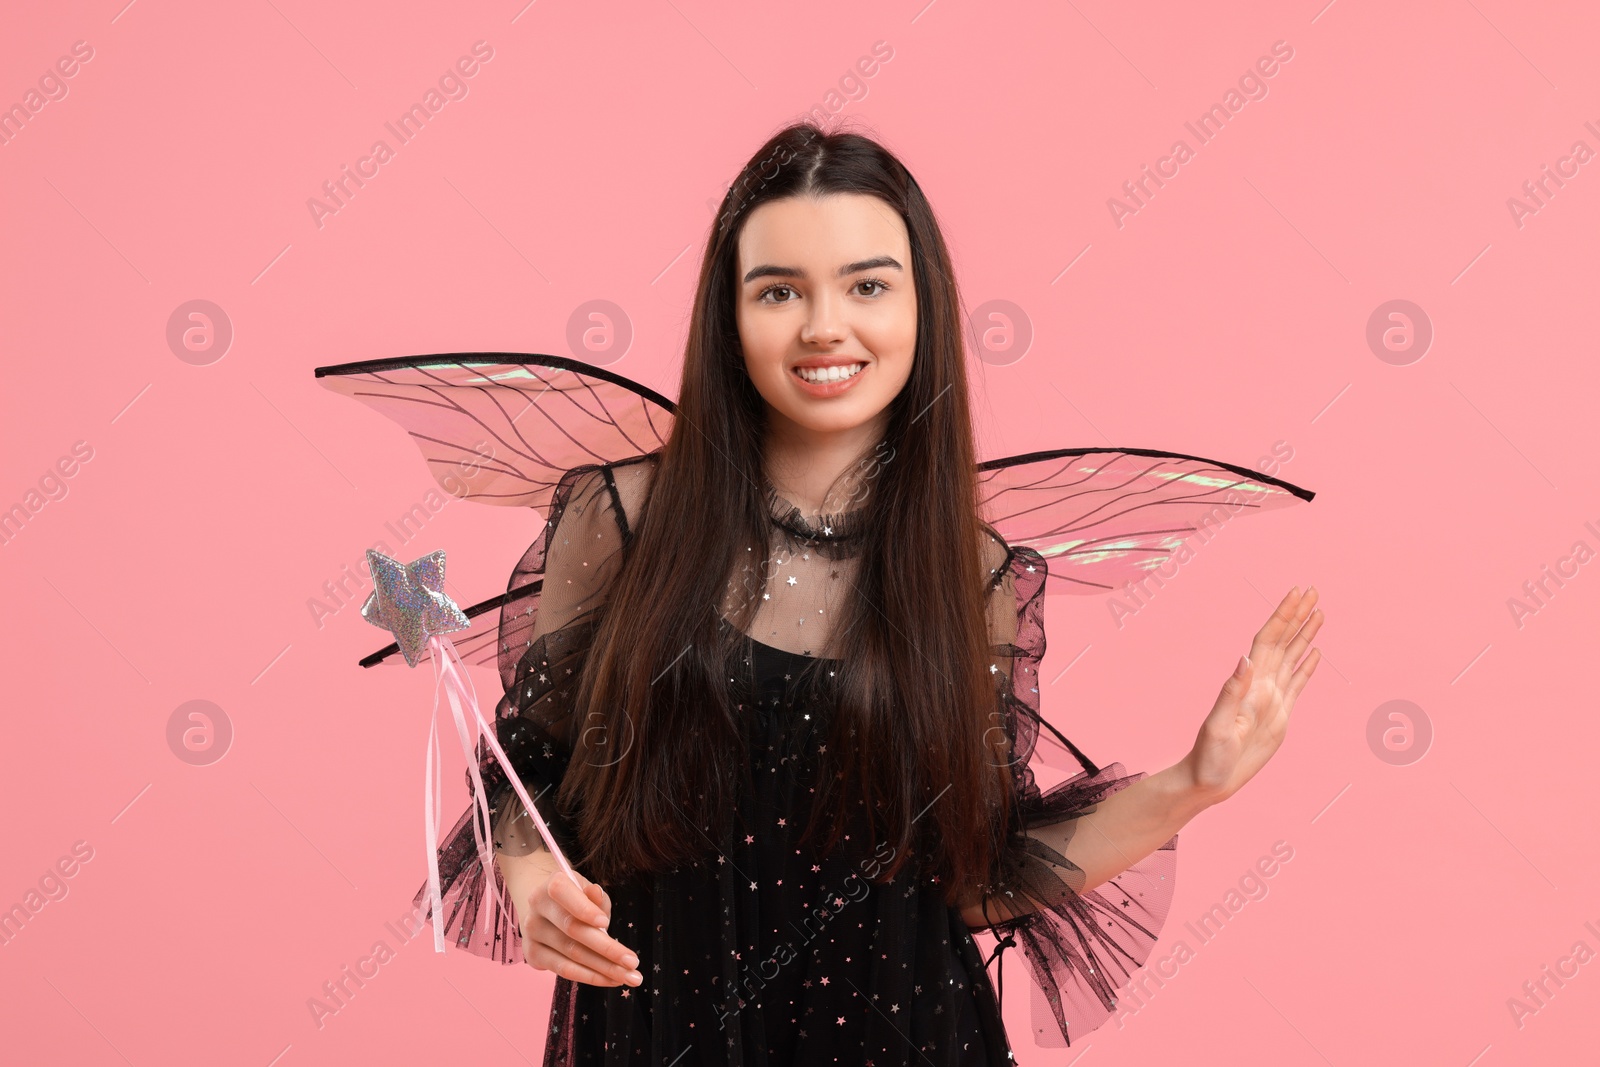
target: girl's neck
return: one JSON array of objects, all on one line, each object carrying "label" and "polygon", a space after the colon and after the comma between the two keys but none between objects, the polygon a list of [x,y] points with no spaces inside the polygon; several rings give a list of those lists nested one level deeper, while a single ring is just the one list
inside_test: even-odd
[{"label": "girl's neck", "polygon": [[763,450],[763,469],[767,479],[778,495],[799,508],[807,516],[834,514],[859,506],[863,481],[871,475],[873,447],[882,440],[887,411],[870,422],[845,430],[833,432],[814,431],[777,418],[770,418]]}]

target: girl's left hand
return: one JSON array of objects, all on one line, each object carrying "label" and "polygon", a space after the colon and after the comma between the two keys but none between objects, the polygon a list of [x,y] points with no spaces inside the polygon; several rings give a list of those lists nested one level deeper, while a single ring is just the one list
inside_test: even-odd
[{"label": "girl's left hand", "polygon": [[1320,661],[1321,649],[1314,648],[1300,661],[1325,618],[1320,610],[1313,610],[1318,597],[1314,586],[1301,593],[1297,587],[1291,590],[1254,637],[1248,656],[1224,684],[1220,696],[1200,728],[1194,747],[1183,761],[1199,794],[1212,803],[1231,797],[1262,768],[1282,743],[1294,703]]}]

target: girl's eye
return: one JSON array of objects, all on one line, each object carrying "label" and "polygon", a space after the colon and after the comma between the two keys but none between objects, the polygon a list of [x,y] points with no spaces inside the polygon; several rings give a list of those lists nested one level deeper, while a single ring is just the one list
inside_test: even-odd
[{"label": "girl's eye", "polygon": [[[794,294],[794,290],[786,284],[779,283],[770,286],[761,291],[756,298],[758,302],[782,303],[793,302],[791,298]],[[857,283],[857,289],[861,286],[871,286],[875,287],[874,291],[862,295],[876,297],[887,291],[890,287],[886,282],[877,278],[866,278]],[[791,297],[780,300],[776,299],[768,301],[768,296],[780,291],[787,293]]]}]

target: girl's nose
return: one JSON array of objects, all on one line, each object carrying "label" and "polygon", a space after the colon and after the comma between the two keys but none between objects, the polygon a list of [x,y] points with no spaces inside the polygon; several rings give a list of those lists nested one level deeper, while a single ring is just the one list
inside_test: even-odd
[{"label": "girl's nose", "polygon": [[830,343],[843,339],[846,333],[842,317],[837,303],[826,298],[820,298],[813,301],[810,311],[802,327],[801,339],[810,343]]}]

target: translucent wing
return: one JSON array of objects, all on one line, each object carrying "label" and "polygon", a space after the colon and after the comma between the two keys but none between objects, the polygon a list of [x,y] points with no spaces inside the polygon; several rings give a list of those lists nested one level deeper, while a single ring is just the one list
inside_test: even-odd
[{"label": "translucent wing", "polygon": [[[367,404],[405,428],[417,446],[436,482],[453,496],[482,503],[537,508],[546,513],[556,488],[565,472],[585,464],[608,464],[662,448],[671,430],[676,404],[653,390],[626,377],[581,361],[552,355],[509,353],[446,353],[316,367],[315,376],[327,388]],[[511,590],[463,609],[472,626],[449,635],[465,663],[495,668],[503,618],[522,616],[532,625],[543,580],[516,585]],[[361,666],[405,662],[394,643],[360,660]]]},{"label": "translucent wing", "polygon": [[1023,454],[979,463],[980,499],[987,519],[1010,545],[1031,547],[1049,562],[1054,591],[1082,594],[1107,593],[1163,564],[1194,533],[1215,530],[1239,515],[1283,507],[1314,498],[1313,492],[1256,471],[1215,460],[1155,450],[1129,449],[1064,449]]},{"label": "translucent wing", "polygon": [[675,405],[660,394],[619,374],[573,359],[542,354],[458,353],[398,358],[315,368],[315,375],[325,387],[368,404],[404,427],[417,445],[437,483],[454,496],[491,504],[545,508],[562,473],[583,463],[606,463],[661,448],[670,432]]}]

